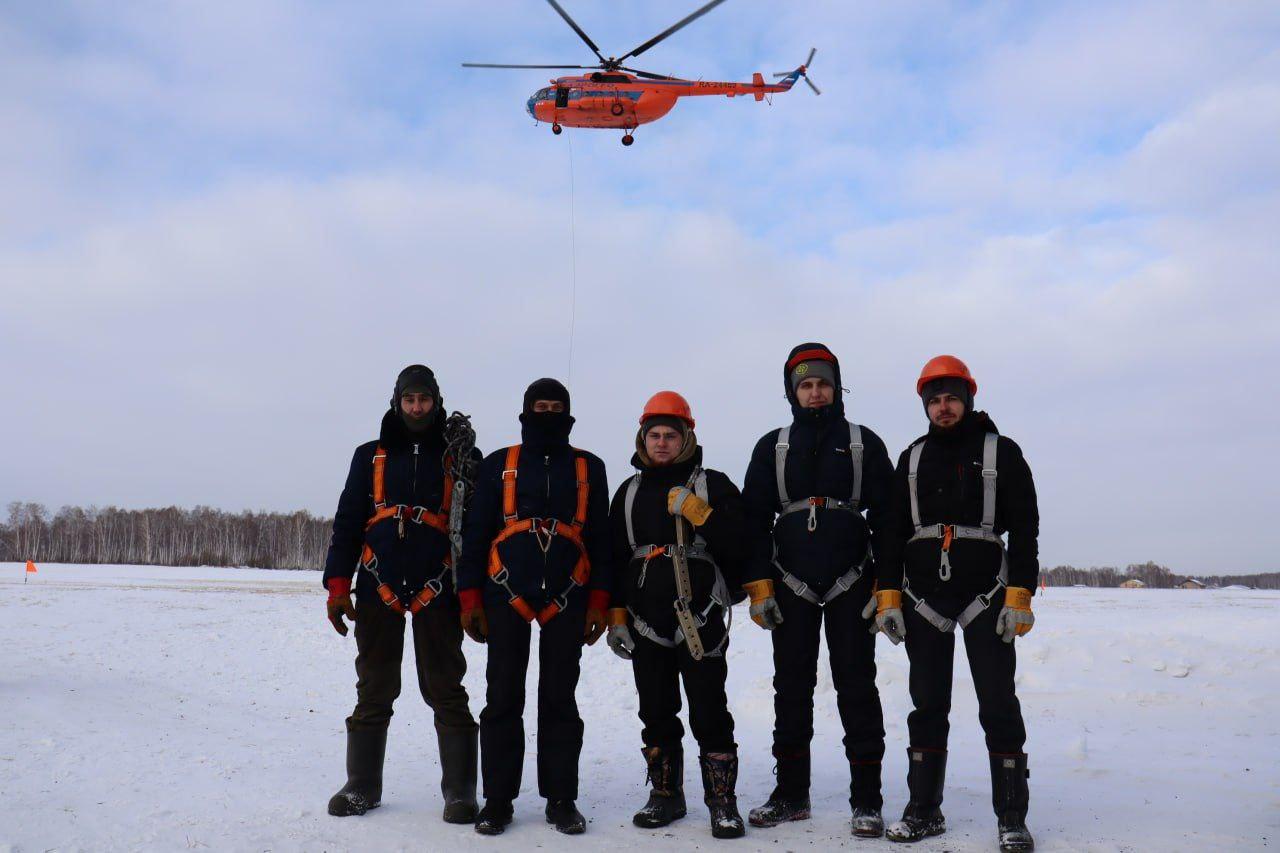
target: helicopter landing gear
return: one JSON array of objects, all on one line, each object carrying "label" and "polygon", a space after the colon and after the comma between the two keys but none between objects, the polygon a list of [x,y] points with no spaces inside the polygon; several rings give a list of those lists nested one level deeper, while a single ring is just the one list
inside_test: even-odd
[{"label": "helicopter landing gear", "polygon": [[553,135],[560,135],[563,129],[561,125],[557,123],[553,123],[551,128]]},{"label": "helicopter landing gear", "polygon": [[634,141],[634,136],[629,132],[624,134],[621,140],[623,146],[631,146]]}]

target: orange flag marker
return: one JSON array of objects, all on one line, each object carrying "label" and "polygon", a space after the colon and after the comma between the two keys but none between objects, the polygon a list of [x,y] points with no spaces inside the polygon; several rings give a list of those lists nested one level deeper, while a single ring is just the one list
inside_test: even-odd
[{"label": "orange flag marker", "polygon": [[37,568],[32,560],[26,561],[26,566],[25,571],[32,574],[37,573]]}]

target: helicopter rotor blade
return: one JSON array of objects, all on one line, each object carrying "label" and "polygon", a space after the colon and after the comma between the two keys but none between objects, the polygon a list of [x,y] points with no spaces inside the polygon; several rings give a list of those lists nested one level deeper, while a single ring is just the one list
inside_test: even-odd
[{"label": "helicopter rotor blade", "polygon": [[802,79],[804,79],[807,85],[813,90],[816,95],[821,95],[820,89],[806,76]]},{"label": "helicopter rotor blade", "polygon": [[600,52],[597,46],[585,32],[563,8],[556,0],[546,0],[553,8],[587,45],[603,63],[607,63],[606,59]]},{"label": "helicopter rotor blade", "polygon": [[599,66],[569,65],[548,65],[526,64],[503,64],[481,63],[462,63],[462,67],[477,68],[531,69],[593,69]]},{"label": "helicopter rotor blade", "polygon": [[620,58],[619,61],[624,61],[631,57],[639,55],[713,9],[726,0],[712,0],[683,19]]},{"label": "helicopter rotor blade", "polygon": [[812,64],[813,58],[816,52],[816,47],[812,47],[810,53],[804,64],[806,69]]},{"label": "helicopter rotor blade", "polygon": [[660,80],[673,80],[680,79],[672,77],[630,68],[623,66],[618,66],[619,70],[623,70],[644,78]]}]

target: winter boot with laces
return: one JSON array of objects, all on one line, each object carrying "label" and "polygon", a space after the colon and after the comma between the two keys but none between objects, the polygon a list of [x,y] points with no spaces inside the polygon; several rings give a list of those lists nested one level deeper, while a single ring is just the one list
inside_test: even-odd
[{"label": "winter boot with laces", "polygon": [[943,794],[946,759],[946,750],[909,748],[908,784],[910,799],[905,809],[901,820],[890,825],[885,834],[890,840],[898,842],[913,842],[945,832],[945,819],[940,810]]},{"label": "winter boot with laces", "polygon": [[704,787],[704,800],[709,810],[713,838],[741,838],[745,833],[745,827],[737,806],[735,789],[738,769],[738,759],[735,751],[734,752],[706,753],[700,756],[700,762]]},{"label": "winter boot with laces", "polygon": [[681,748],[670,750],[659,747],[650,747],[642,749],[647,765],[646,781],[652,786],[648,801],[633,817],[633,823],[639,827],[652,829],[666,826],[678,819],[683,818],[687,812],[683,788],[683,753]]},{"label": "winter boot with laces", "polygon": [[875,838],[884,835],[885,827],[881,811],[883,804],[881,792],[881,762],[853,760],[851,764],[851,787],[850,802],[852,810],[852,834],[858,837]]},{"label": "winter boot with laces", "polygon": [[328,814],[335,816],[362,815],[379,805],[382,791],[382,774],[387,737],[387,729],[348,731],[346,761],[348,779],[344,787],[331,798],[328,804]]},{"label": "winter boot with laces", "polygon": [[807,748],[800,750],[783,750],[775,747],[773,753],[776,760],[775,772],[777,777],[777,784],[765,804],[750,810],[748,818],[753,827],[772,827],[785,822],[805,820],[810,818],[810,754]]},{"label": "winter boot with laces", "polygon": [[1025,823],[1029,802],[1027,755],[1023,753],[990,753],[990,762],[992,781],[993,807],[998,820],[1000,848],[1003,853],[1034,850],[1034,840]]},{"label": "winter boot with laces", "polygon": [[479,813],[475,825],[475,832],[484,835],[500,835],[513,820],[513,806],[511,802],[488,799]]},{"label": "winter boot with laces", "polygon": [[477,777],[478,731],[477,727],[448,727],[436,725],[442,772],[441,788],[444,800],[443,820],[448,823],[469,824],[476,822],[477,812],[476,791]]}]

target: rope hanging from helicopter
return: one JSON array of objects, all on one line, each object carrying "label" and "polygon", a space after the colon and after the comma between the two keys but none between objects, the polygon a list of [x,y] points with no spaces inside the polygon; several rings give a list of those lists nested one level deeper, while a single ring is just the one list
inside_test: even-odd
[{"label": "rope hanging from helicopter", "polygon": [[572,378],[576,320],[576,200],[575,173],[572,144],[572,136],[568,135],[567,141],[569,164],[570,192],[570,220],[571,302],[568,356],[567,384],[572,390]]}]

